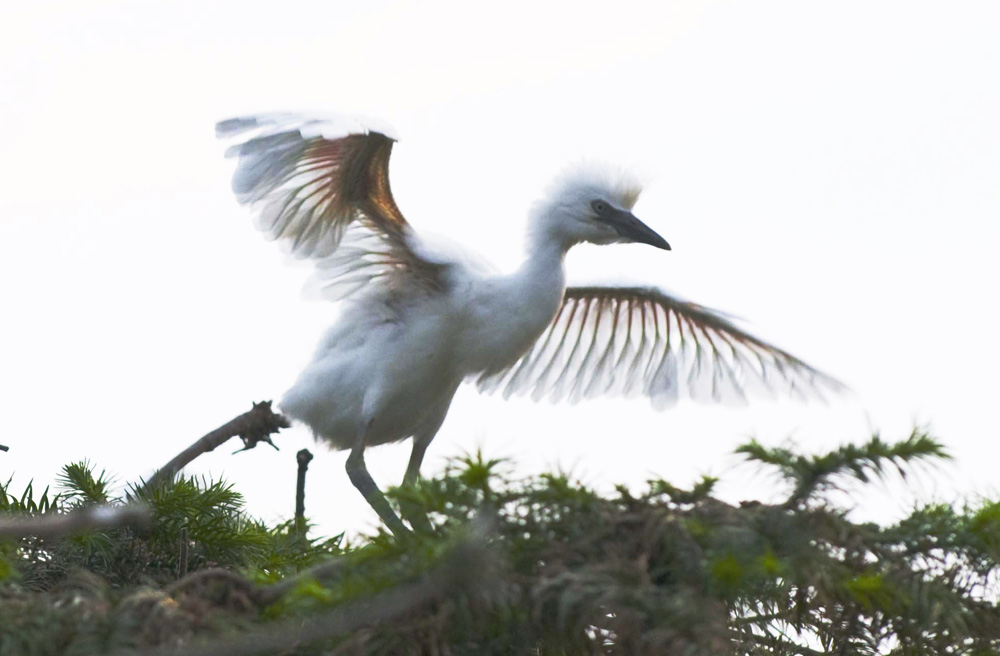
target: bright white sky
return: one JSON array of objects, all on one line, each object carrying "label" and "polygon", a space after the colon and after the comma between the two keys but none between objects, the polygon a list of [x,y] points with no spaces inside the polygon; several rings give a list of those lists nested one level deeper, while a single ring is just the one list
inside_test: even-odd
[{"label": "bright white sky", "polygon": [[[526,209],[558,170],[583,158],[627,166],[648,182],[635,212],[671,242],[672,253],[636,246],[577,249],[568,260],[570,279],[652,283],[748,319],[753,330],[847,382],[855,396],[826,406],[762,402],[740,409],[690,405],[657,414],[642,399],[553,406],[460,393],[425,462],[425,474],[442,469],[446,458],[481,447],[488,456],[510,456],[523,473],[560,465],[602,489],[659,475],[683,486],[705,473],[727,475],[726,498],[768,497],[774,481],[733,467],[732,449],[752,435],[771,445],[790,439],[811,452],[880,432],[885,439],[905,438],[913,424],[929,424],[958,460],[918,479],[920,499],[995,492],[1000,451],[995,378],[1000,183],[1000,6],[993,2],[737,1],[568,3],[508,2],[493,10],[480,3],[320,2],[19,3],[5,9],[0,32],[0,389],[4,410],[0,478],[49,482],[63,463],[88,458],[129,481],[148,474],[198,437],[263,399],[280,397],[306,361],[337,307],[303,300],[300,290],[309,273],[260,237],[228,191],[232,167],[212,135],[215,120],[269,110],[329,110],[382,116],[400,132],[391,172],[398,203],[417,229],[444,235],[506,268],[519,261]],[[327,451],[298,427],[279,436],[280,454],[266,447],[232,457],[237,441],[198,461],[191,471],[224,475],[247,495],[251,511],[271,521],[293,514],[296,451],[307,446],[313,453],[306,510],[325,533],[371,528],[376,518],[342,472],[346,454]],[[383,487],[401,481],[408,445],[370,450],[369,468]],[[913,501],[892,486],[863,510],[894,517]]]}]

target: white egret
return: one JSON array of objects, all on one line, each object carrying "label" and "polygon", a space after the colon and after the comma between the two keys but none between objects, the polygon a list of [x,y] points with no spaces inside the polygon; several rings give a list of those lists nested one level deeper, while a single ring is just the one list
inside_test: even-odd
[{"label": "white egret", "polygon": [[574,244],[644,243],[669,251],[668,243],[631,213],[641,189],[629,179],[580,171],[562,176],[531,212],[526,261],[513,275],[490,276],[458,260],[432,255],[401,214],[389,189],[388,166],[394,138],[390,129],[351,119],[320,119],[287,114],[270,114],[225,120],[216,125],[217,137],[244,137],[225,154],[239,159],[232,183],[237,199],[257,212],[257,225],[269,238],[283,242],[294,256],[316,260],[320,285],[329,296],[349,303],[295,384],[280,401],[280,410],[336,449],[351,450],[345,466],[350,479],[394,534],[407,531],[365,469],[365,448],[412,438],[413,447],[403,484],[415,484],[425,451],[443,422],[455,392],[464,381],[474,380],[482,390],[571,400],[605,394],[643,394],[661,408],[685,393],[698,400],[742,399],[748,391],[805,393],[840,384],[784,351],[746,333],[718,313],[651,288],[566,287],[563,258]]}]

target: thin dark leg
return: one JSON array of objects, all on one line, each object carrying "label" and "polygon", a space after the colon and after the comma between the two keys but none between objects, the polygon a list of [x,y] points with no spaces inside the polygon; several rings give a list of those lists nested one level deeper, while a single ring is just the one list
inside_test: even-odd
[{"label": "thin dark leg", "polygon": [[[415,438],[409,462],[403,482],[404,487],[413,487],[419,479],[419,469],[429,441]],[[426,515],[418,508],[408,503],[400,502],[400,508],[403,515],[414,529],[420,532],[427,533],[432,532],[433,528]]]},{"label": "thin dark leg", "polygon": [[415,484],[419,478],[419,472],[421,464],[429,442],[425,442],[418,439],[414,439],[413,447],[407,469],[404,477],[403,484],[407,486],[411,486]]},{"label": "thin dark leg", "polygon": [[363,440],[355,446],[347,460],[346,470],[351,481],[364,497],[369,504],[377,513],[381,519],[398,539],[410,534],[409,531],[393,510],[377,486],[367,470],[364,460],[364,444]]}]

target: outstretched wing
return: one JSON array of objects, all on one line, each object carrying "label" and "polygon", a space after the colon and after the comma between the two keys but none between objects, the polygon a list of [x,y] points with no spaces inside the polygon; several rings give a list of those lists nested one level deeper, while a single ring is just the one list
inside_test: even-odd
[{"label": "outstretched wing", "polygon": [[396,205],[389,186],[388,165],[394,139],[383,129],[373,129],[351,118],[324,119],[304,117],[292,114],[268,114],[224,120],[216,124],[216,135],[222,139],[242,135],[246,139],[228,149],[225,156],[239,158],[232,185],[237,200],[256,211],[256,224],[269,238],[283,243],[294,256],[318,260],[319,277],[335,287],[341,297],[374,280],[405,276],[414,281],[431,286],[440,285],[443,265],[420,256],[415,250],[412,230]]},{"label": "outstretched wing", "polygon": [[596,287],[567,288],[564,301],[552,323],[523,358],[504,371],[482,377],[478,384],[482,391],[502,390],[505,396],[530,393],[535,401],[547,397],[554,401],[568,396],[570,401],[606,394],[645,394],[659,407],[673,404],[684,392],[697,401],[745,401],[749,391],[771,395],[779,391],[802,397],[821,396],[821,390],[840,391],[843,385],[788,353],[745,332],[718,313],[693,303],[679,300],[655,289]]}]

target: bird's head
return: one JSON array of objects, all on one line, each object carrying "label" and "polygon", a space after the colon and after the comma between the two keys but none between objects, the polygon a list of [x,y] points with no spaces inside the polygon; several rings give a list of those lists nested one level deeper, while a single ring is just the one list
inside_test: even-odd
[{"label": "bird's head", "polygon": [[623,174],[612,175],[600,172],[592,168],[574,170],[557,178],[546,197],[534,206],[533,218],[536,229],[557,240],[567,248],[577,243],[586,242],[602,245],[616,243],[644,243],[670,251],[669,243],[638,219],[631,211],[641,191],[639,184],[633,179]]}]

